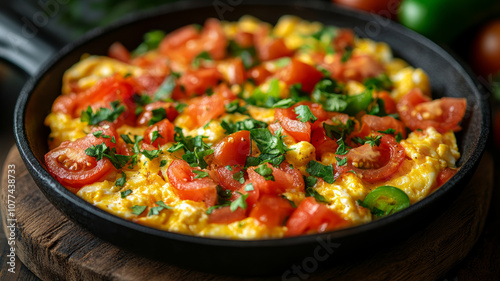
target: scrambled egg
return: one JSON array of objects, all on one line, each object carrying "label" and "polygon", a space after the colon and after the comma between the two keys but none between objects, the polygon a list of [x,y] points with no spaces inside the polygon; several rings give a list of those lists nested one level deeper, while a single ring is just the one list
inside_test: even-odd
[{"label": "scrambled egg", "polygon": [[[117,173],[114,178],[84,186],[76,194],[88,202],[108,212],[140,224],[164,230],[194,235],[238,239],[276,238],[285,236],[286,226],[269,229],[253,218],[249,218],[229,224],[209,224],[204,203],[187,200],[180,200],[173,187],[168,181],[167,170],[172,161],[180,156],[167,151],[170,144],[161,147],[163,153],[157,158],[150,160],[141,154],[135,167],[124,171],[127,180],[124,186],[116,186],[116,182],[122,175]],[[330,202],[328,207],[339,214],[353,225],[365,223],[372,220],[372,216],[368,210],[358,206],[357,200],[363,200],[367,194],[378,186],[387,185],[398,187],[408,195],[412,204],[421,200],[430,194],[437,187],[436,179],[441,170],[447,167],[455,168],[455,164],[460,155],[453,132],[440,134],[432,127],[423,132],[411,132],[407,139],[401,141],[406,157],[398,171],[388,181],[374,184],[368,183],[350,172],[332,184],[321,181],[316,188],[317,192]],[[391,95],[397,101],[412,88],[419,87],[425,94],[430,95],[429,79],[423,70],[413,68],[400,59],[394,58],[388,45],[384,43],[377,43],[367,39],[357,39],[353,54],[368,54],[373,56],[384,65],[389,78],[395,83]],[[70,93],[72,83],[76,83],[82,89],[88,88],[104,77],[117,73],[139,76],[144,73],[143,69],[107,57],[89,56],[70,68],[64,76],[62,94]],[[274,35],[284,37],[287,46],[295,50],[314,42],[307,42],[306,36],[318,31],[324,26],[317,22],[308,22],[294,16],[286,16],[281,19],[273,29]],[[50,148],[55,147],[65,140],[73,141],[84,136],[90,131],[90,127],[79,119],[60,113],[51,113],[45,120],[46,125],[50,127]],[[307,163],[317,158],[315,148],[310,142],[299,142],[290,145],[291,150],[286,153],[286,160],[305,175]],[[183,132],[188,136],[205,135],[207,143],[214,144],[226,136],[221,124],[222,120],[238,121],[246,118],[238,114],[232,114],[213,120],[206,126]],[[224,32],[231,38],[238,29],[254,33],[260,22],[256,18],[245,16],[239,22],[223,23]],[[130,207],[140,205],[150,205],[160,200],[172,208],[163,210],[154,216],[132,214]],[[256,119],[270,124],[274,119],[274,110],[252,106],[248,106],[249,114]],[[147,127],[134,127],[124,126],[118,129],[118,134],[129,134],[142,135]],[[356,94],[366,90],[361,83],[353,81],[346,84],[348,94]],[[298,204],[305,196],[301,194],[285,194],[287,198]],[[175,121],[175,126],[182,126],[186,120],[186,116],[181,114]],[[310,63],[310,58],[305,54],[298,54],[302,61]],[[242,87],[233,88],[236,93],[241,91]],[[125,198],[121,194],[125,191],[130,192]],[[166,161],[166,165],[160,167],[161,161]]]}]

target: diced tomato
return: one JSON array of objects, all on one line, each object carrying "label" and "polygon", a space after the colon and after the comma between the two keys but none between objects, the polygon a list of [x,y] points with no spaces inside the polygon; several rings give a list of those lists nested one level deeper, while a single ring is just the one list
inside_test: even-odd
[{"label": "diced tomato", "polygon": [[[158,149],[162,144],[163,145],[174,140],[175,131],[174,130],[174,126],[169,120],[165,119],[152,125],[145,131],[144,136],[144,142],[150,144]],[[153,140],[156,136],[156,138],[153,142]]]},{"label": "diced tomato", "polygon": [[207,89],[211,88],[213,90],[217,86],[220,79],[221,79],[221,75],[216,68],[206,68],[204,69],[192,70],[185,73],[180,77],[178,82],[183,88],[185,93],[188,97],[194,95],[200,95],[204,94]]},{"label": "diced tomato", "polygon": [[271,72],[268,71],[264,66],[260,65],[259,65],[252,68],[247,71],[247,76],[253,80],[254,82],[255,80],[256,85],[259,85],[263,83],[267,80],[267,78],[271,76]]},{"label": "diced tomato", "polygon": [[439,173],[437,179],[437,183],[436,188],[438,188],[440,187],[453,177],[458,171],[458,169],[454,169],[452,168],[446,167]]},{"label": "diced tomato", "polygon": [[214,94],[210,96],[205,96],[192,99],[190,104],[186,110],[190,117],[195,127],[199,127],[205,125],[209,121],[216,118],[221,115],[225,113],[224,100],[222,96],[218,94]]},{"label": "diced tomato", "polygon": [[431,101],[427,96],[423,95],[420,89],[416,88],[401,98],[397,105],[397,109],[403,122],[412,130],[420,129],[424,130],[430,127],[434,127],[438,132],[443,133],[450,130],[459,131],[460,127],[458,124],[462,119],[465,114],[467,103],[465,98],[451,98],[447,97]]},{"label": "diced tomato", "polygon": [[323,232],[340,228],[347,225],[347,221],[323,204],[318,203],[313,197],[306,197],[300,204],[287,221],[287,236],[295,236],[312,232]]},{"label": "diced tomato", "polygon": [[406,136],[406,128],[402,122],[390,116],[380,117],[372,115],[364,115],[362,118],[362,123],[367,125],[372,131],[376,133],[380,131],[385,131],[389,129],[394,129],[396,132],[392,135],[396,135],[400,132],[404,139]]},{"label": "diced tomato", "polygon": [[278,168],[274,167],[268,163],[262,164],[272,169],[272,174],[275,180],[266,180],[263,176],[259,174],[255,171],[256,167],[251,167],[247,169],[248,173],[249,179],[252,183],[255,189],[258,189],[261,194],[280,194],[288,190],[294,190],[303,191],[305,186],[303,178],[301,172],[297,169],[291,167],[285,160]]},{"label": "diced tomato", "polygon": [[258,57],[262,61],[266,61],[276,59],[281,57],[290,56],[293,54],[293,50],[288,49],[283,39],[284,38],[271,38],[269,35],[269,30],[266,26],[262,26],[255,32],[254,37],[255,45]]},{"label": "diced tomato", "polygon": [[108,52],[108,56],[110,57],[126,63],[129,63],[131,58],[130,53],[120,42],[115,42],[109,47]]},{"label": "diced tomato", "polygon": [[240,181],[235,179],[235,174],[241,175],[241,176],[244,182],[245,181],[246,173],[246,172],[239,167],[237,166],[230,166],[230,170],[227,166],[221,167],[223,166],[216,168],[217,178],[218,176],[219,182],[219,186],[220,184],[223,188],[228,189],[233,191],[241,189],[243,185]]},{"label": "diced tomato", "polygon": [[319,64],[331,73],[331,78],[340,81],[345,82],[351,80],[353,80],[361,82],[368,78],[375,77],[383,73],[385,69],[383,65],[379,62],[370,56],[366,55],[353,55],[350,59],[345,62],[342,61],[342,57],[338,52],[332,57],[333,58],[326,63],[321,57],[317,57]]},{"label": "diced tomato", "polygon": [[160,44],[159,49],[161,53],[172,60],[186,65],[192,62],[193,59],[202,52],[208,52],[213,60],[218,60],[223,59],[226,54],[227,38],[226,38],[219,20],[211,18],[206,20],[203,30],[199,33],[194,25],[185,26],[171,33],[164,38]]},{"label": "diced tomato", "polygon": [[352,30],[348,29],[339,29],[337,35],[333,41],[333,45],[336,52],[339,53],[343,52],[347,47],[353,47],[354,45],[354,34]]},{"label": "diced tomato", "polygon": [[338,147],[337,140],[331,138],[327,136],[326,132],[323,126],[319,126],[312,131],[311,141],[310,141],[312,145],[316,148],[316,156],[321,157],[324,153],[328,152],[335,153]]},{"label": "diced tomato", "polygon": [[319,82],[324,75],[318,70],[313,66],[303,62],[293,57],[291,61],[288,65],[278,72],[278,77],[288,85],[291,85],[299,83],[302,85],[302,90],[310,93],[313,89],[315,85]]},{"label": "diced tomato", "polygon": [[237,57],[224,62],[220,63],[218,69],[221,73],[225,81],[232,85],[237,84],[243,84],[246,79],[246,73],[245,68],[243,62],[241,58]]},{"label": "diced tomato", "polygon": [[394,100],[389,94],[388,92],[384,91],[380,92],[377,95],[378,98],[383,100],[384,102],[384,107],[387,114],[392,114],[397,112],[396,106],[396,102]]},{"label": "diced tomato", "polygon": [[169,181],[175,189],[177,194],[181,200],[191,200],[200,202],[204,201],[207,207],[214,206],[217,200],[217,184],[209,177],[199,178],[195,179],[196,174],[192,171],[200,169],[190,167],[186,161],[182,160],[174,160],[167,169],[167,175]]},{"label": "diced tomato", "polygon": [[263,224],[269,227],[274,227],[283,226],[286,218],[290,216],[294,210],[294,209],[288,200],[284,199],[285,198],[269,195],[263,195],[256,204],[250,212],[249,216],[256,219]]},{"label": "diced tomato", "polygon": [[237,208],[234,212],[230,210],[230,209],[229,205],[225,207],[219,208],[212,211],[212,212],[208,217],[208,222],[210,223],[221,224],[229,224],[233,222],[242,220],[246,218],[246,211],[245,209]]},{"label": "diced tomato", "polygon": [[220,167],[224,167],[228,165],[234,166],[235,165],[239,165],[244,166],[246,159],[250,152],[251,141],[250,138],[250,132],[246,130],[242,130],[234,133],[226,137],[217,144],[214,149],[214,156],[213,163]]},{"label": "diced tomato", "polygon": [[[287,109],[278,108],[275,112],[275,120],[279,122],[283,129],[285,134],[289,135],[298,141],[310,141],[311,137],[311,129],[320,126],[321,122],[327,118],[327,114],[321,105],[315,103],[309,102],[301,102]],[[306,105],[317,119],[315,122],[310,121],[304,122],[297,120],[297,115],[295,111],[295,108],[302,105]]]},{"label": "diced tomato", "polygon": [[161,108],[165,109],[167,119],[172,122],[173,122],[178,115],[179,114],[175,107],[173,103],[168,102],[156,101],[145,106],[143,111],[139,116],[137,119],[137,124],[141,126],[144,126],[149,125],[149,122],[153,116],[153,110],[156,110]]},{"label": "diced tomato", "polygon": [[335,177],[344,172],[353,171],[363,180],[372,183],[386,180],[392,176],[399,168],[405,158],[405,153],[404,149],[400,144],[396,142],[394,137],[389,135],[382,135],[381,137],[379,146],[372,146],[368,143],[356,148],[350,149],[346,156],[338,156],[342,158],[347,157],[347,164],[343,166],[337,165]]},{"label": "diced tomato", "polygon": [[253,34],[239,30],[235,35],[234,37],[234,41],[241,47],[244,48],[248,48],[253,46],[253,40],[254,42]]},{"label": "diced tomato", "polygon": [[[94,157],[88,156],[85,152],[86,149],[94,145],[98,145],[104,143],[111,148],[116,147],[117,134],[113,126],[94,127],[90,134],[73,142],[65,141],[58,147],[48,152],[45,156],[45,163],[50,174],[58,180],[62,185],[74,188],[79,188],[92,183],[103,180],[111,173],[116,170],[108,158],[104,158],[97,161]],[[101,135],[98,137],[95,135]]]}]

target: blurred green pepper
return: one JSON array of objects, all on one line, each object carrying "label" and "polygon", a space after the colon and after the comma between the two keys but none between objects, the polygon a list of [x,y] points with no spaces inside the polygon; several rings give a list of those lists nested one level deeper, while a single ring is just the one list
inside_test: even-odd
[{"label": "blurred green pepper", "polygon": [[398,12],[398,19],[404,25],[414,30],[435,41],[440,42],[449,43],[468,28],[495,13],[500,12],[500,1],[496,0],[403,0]]}]

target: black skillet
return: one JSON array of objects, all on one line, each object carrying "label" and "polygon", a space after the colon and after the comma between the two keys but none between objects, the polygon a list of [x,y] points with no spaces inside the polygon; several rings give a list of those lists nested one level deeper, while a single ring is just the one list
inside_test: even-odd
[{"label": "black skillet", "polygon": [[[302,3],[290,1],[276,3],[269,1],[247,3],[243,1],[183,2],[142,14],[136,14],[107,28],[95,30],[77,41],[66,46],[33,78],[25,86],[17,102],[14,121],[16,142],[22,157],[36,183],[50,201],[67,216],[99,237],[134,252],[161,259],[194,269],[241,274],[261,274],[273,272],[284,272],[294,264],[308,263],[310,258],[321,264],[319,254],[327,253],[331,261],[340,260],[353,255],[371,255],[377,247],[390,245],[396,238],[403,239],[439,215],[454,199],[468,182],[477,166],[483,152],[488,135],[490,115],[486,99],[486,93],[468,69],[462,65],[447,52],[429,40],[395,23],[376,16],[336,7],[324,2],[312,2]],[[120,41],[129,49],[134,49],[142,40],[142,35],[153,28],[170,31],[185,25],[195,23],[202,24],[207,17],[214,17],[234,21],[247,13],[274,24],[281,15],[290,14],[309,20],[342,27],[353,28],[359,36],[386,42],[392,47],[395,56],[402,58],[414,66],[422,68],[429,74],[434,96],[466,97],[468,104],[468,111],[462,125],[464,129],[457,136],[462,157],[459,162],[460,170],[451,180],[427,198],[396,214],[367,224],[333,232],[272,240],[239,241],[198,237],[162,231],[136,224],[107,213],[82,200],[67,190],[48,174],[43,163],[43,156],[48,151],[47,144],[48,129],[43,125],[44,118],[50,111],[52,102],[60,93],[63,72],[78,61],[83,53],[106,54],[108,48],[114,41]]]}]

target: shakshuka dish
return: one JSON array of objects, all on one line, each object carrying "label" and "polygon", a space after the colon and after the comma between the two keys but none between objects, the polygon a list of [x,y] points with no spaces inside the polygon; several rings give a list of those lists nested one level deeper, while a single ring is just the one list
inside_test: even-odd
[{"label": "shakshuka dish", "polygon": [[233,239],[269,239],[338,230],[370,222],[400,211],[421,200],[439,188],[457,172],[456,162],[460,156],[454,135],[466,111],[466,99],[446,98],[432,100],[429,80],[425,72],[393,56],[388,44],[357,37],[352,30],[306,21],[294,16],[283,16],[274,26],[247,15],[236,22],[223,22],[208,18],[203,26],[195,24],[182,27],[169,33],[156,29],[144,35],[144,41],[132,51],[118,42],[111,45],[107,56],[85,55],[63,75],[62,93],[55,101],[44,123],[52,129],[48,141],[50,150],[45,156],[45,167],[56,180],[79,197],[105,211],[136,223],[167,231],[192,235]]}]

